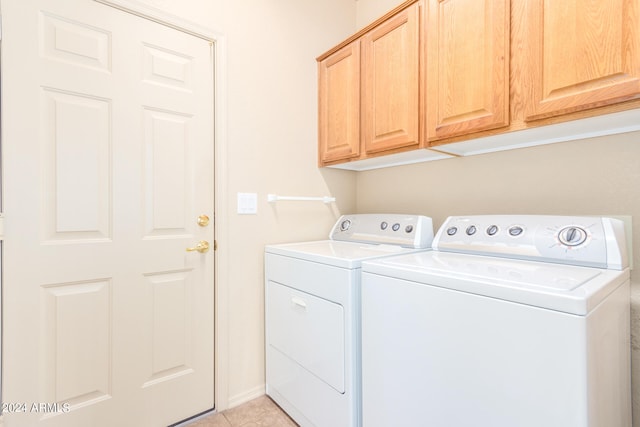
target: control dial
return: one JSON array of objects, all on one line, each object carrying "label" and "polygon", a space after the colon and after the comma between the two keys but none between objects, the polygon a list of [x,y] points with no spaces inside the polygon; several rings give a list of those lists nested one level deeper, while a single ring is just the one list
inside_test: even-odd
[{"label": "control dial", "polygon": [[349,219],[345,219],[347,220],[342,221],[340,225],[340,230],[342,231],[346,231],[350,228],[351,224],[351,222]]},{"label": "control dial", "polygon": [[585,242],[588,236],[586,230],[580,227],[573,226],[569,226],[562,229],[558,234],[558,238],[561,243],[566,246],[573,247],[577,246]]}]

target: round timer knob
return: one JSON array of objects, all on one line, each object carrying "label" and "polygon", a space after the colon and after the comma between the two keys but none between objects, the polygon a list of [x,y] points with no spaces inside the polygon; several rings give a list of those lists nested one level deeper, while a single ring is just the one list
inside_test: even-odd
[{"label": "round timer knob", "polygon": [[558,238],[563,245],[570,246],[577,246],[585,242],[588,236],[586,230],[580,227],[572,226],[561,229],[558,235]]}]

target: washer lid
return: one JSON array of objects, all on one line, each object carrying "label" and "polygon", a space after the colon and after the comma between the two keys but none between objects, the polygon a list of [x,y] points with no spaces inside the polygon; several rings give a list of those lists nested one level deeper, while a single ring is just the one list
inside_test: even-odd
[{"label": "washer lid", "polygon": [[585,315],[599,303],[629,276],[628,270],[620,271],[528,261],[473,255],[432,251],[430,252],[413,254],[363,263],[362,271],[480,295],[581,315]]},{"label": "washer lid", "polygon": [[417,251],[417,249],[405,248],[395,245],[373,244],[328,240],[274,245],[269,245],[264,248],[266,252],[340,267],[353,269],[361,266],[362,261],[386,256],[411,253]]}]

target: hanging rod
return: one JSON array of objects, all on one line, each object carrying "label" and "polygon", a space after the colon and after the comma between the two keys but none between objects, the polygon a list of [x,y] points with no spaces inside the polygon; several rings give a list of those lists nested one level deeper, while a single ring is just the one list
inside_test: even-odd
[{"label": "hanging rod", "polygon": [[335,197],[326,196],[320,197],[304,197],[284,196],[280,196],[273,194],[267,194],[267,202],[273,203],[279,201],[321,201],[326,204],[336,201]]}]

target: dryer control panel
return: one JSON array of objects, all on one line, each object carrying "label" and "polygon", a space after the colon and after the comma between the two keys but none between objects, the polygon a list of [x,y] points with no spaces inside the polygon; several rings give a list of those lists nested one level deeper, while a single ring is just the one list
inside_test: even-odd
[{"label": "dryer control panel", "polygon": [[437,250],[464,253],[578,265],[602,268],[623,269],[628,266],[624,227],[624,223],[617,219],[602,217],[588,217],[533,215],[479,215],[449,217],[438,231],[433,243],[433,248]]},{"label": "dryer control panel", "polygon": [[341,216],[331,230],[329,238],[333,240],[392,245],[413,248],[431,248],[433,237],[433,226],[431,218],[419,215],[385,214],[354,214]]}]

